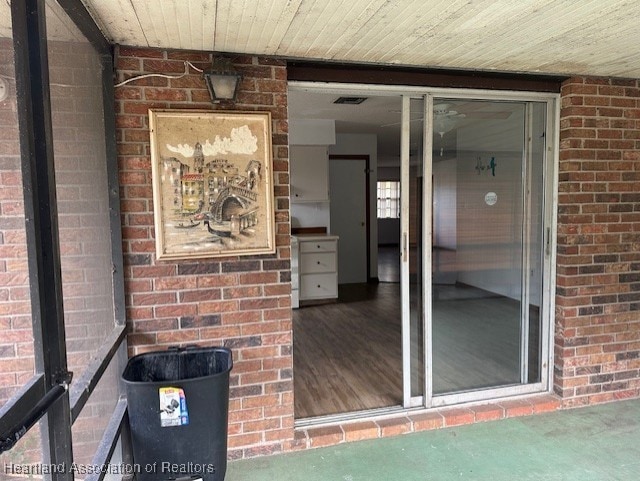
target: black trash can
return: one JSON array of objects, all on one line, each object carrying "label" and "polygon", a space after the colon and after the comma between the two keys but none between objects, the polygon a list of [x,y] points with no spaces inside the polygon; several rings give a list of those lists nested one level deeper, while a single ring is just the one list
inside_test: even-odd
[{"label": "black trash can", "polygon": [[157,481],[184,478],[201,478],[205,481],[223,481],[226,470],[229,391],[229,374],[233,366],[231,350],[221,347],[205,348],[190,347],[186,348],[171,348],[167,351],[146,353],[132,357],[128,362],[122,376],[126,386],[134,462],[138,481]]}]

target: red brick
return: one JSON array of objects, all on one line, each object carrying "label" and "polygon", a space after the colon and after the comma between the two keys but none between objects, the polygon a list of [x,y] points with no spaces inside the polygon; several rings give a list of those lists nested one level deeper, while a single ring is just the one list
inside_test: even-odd
[{"label": "red brick", "polygon": [[441,413],[435,412],[428,413],[414,414],[409,416],[413,426],[413,431],[419,431],[437,429],[443,427],[444,423],[444,418]]},{"label": "red brick", "polygon": [[309,447],[319,447],[337,444],[344,441],[344,432],[340,426],[330,426],[326,427],[311,428],[306,431],[309,439]]},{"label": "red brick", "polygon": [[362,421],[364,422],[347,423],[343,424],[342,428],[344,432],[344,437],[345,441],[357,441],[367,439],[373,439],[379,437],[380,430],[377,424],[372,421]]},{"label": "red brick", "polygon": [[505,411],[500,405],[494,404],[486,404],[488,405],[473,406],[470,408],[475,414],[475,421],[488,421],[501,419],[505,417]]},{"label": "red brick", "polygon": [[262,294],[262,286],[247,286],[245,287],[234,287],[224,288],[222,291],[224,299],[235,299],[256,297],[260,297]]},{"label": "red brick", "polygon": [[253,433],[249,434],[233,435],[228,436],[228,447],[231,448],[248,446],[257,444],[261,442],[262,437],[262,433]]},{"label": "red brick", "polygon": [[196,304],[185,304],[181,303],[179,304],[166,305],[158,306],[154,307],[154,315],[158,318],[171,317],[190,316],[194,316],[197,314],[198,308]]},{"label": "red brick", "polygon": [[399,434],[403,434],[407,433],[411,431],[411,422],[408,417],[401,416],[403,417],[396,417],[385,419],[380,419],[376,420],[376,424],[380,427],[380,434],[383,436],[395,436]]},{"label": "red brick", "polygon": [[180,344],[187,343],[195,341],[199,339],[198,331],[193,329],[188,330],[170,331],[163,331],[157,333],[157,340],[159,344]]},{"label": "red brick", "polygon": [[533,413],[533,407],[528,400],[512,400],[500,402],[500,406],[504,407],[505,413],[505,417],[512,417],[529,415]]},{"label": "red brick", "polygon": [[440,413],[444,418],[444,425],[445,427],[469,424],[473,423],[475,418],[474,412],[468,409],[462,408],[441,409]]},{"label": "red brick", "polygon": [[289,441],[286,445],[288,449],[294,451],[308,448],[308,439],[306,431],[302,430],[295,430],[293,439]]}]

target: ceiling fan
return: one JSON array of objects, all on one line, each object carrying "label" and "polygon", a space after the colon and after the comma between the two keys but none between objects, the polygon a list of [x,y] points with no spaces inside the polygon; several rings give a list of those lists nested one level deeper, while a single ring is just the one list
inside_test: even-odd
[{"label": "ceiling fan", "polygon": [[[442,141],[444,134],[448,132],[454,128],[459,120],[465,118],[466,115],[451,109],[452,105],[448,103],[438,103],[433,106],[433,130],[439,134],[441,138],[441,142],[440,155],[443,156],[443,145]],[[387,127],[399,125],[403,122],[396,122],[388,124],[382,125],[380,127]],[[423,121],[424,117],[419,117],[421,118],[410,119],[410,122]]]},{"label": "ceiling fan", "polygon": [[[466,117],[466,114],[459,113],[458,111],[450,109],[451,105],[452,104],[444,103],[435,104],[433,109],[434,117],[434,124],[439,121],[444,122],[455,121],[455,119],[460,119]],[[381,125],[380,127],[387,127],[399,125],[403,122],[400,121]],[[424,120],[422,116],[414,119],[410,119],[410,122],[420,121]],[[393,112],[401,113],[401,110],[396,111],[394,110]],[[443,120],[448,119],[450,120]]]},{"label": "ceiling fan", "polygon": [[[434,120],[448,118],[460,119],[464,118],[471,119],[483,119],[501,120],[508,119],[513,113],[513,109],[505,108],[498,110],[495,104],[489,106],[486,102],[472,101],[458,102],[454,104],[444,102],[435,104],[433,108],[434,114]],[[379,127],[386,127],[400,125],[402,122],[394,122],[382,125]],[[420,118],[411,119],[410,122],[423,121],[422,112],[414,112],[420,114]],[[392,113],[401,113],[401,110],[393,110]]]},{"label": "ceiling fan", "polygon": [[[508,109],[500,110],[487,109],[487,102],[468,101],[455,104],[443,102],[434,104],[433,109],[433,131],[439,133],[441,140],[440,155],[443,156],[443,138],[446,133],[452,130],[459,125],[459,121],[465,118],[472,119],[480,119],[484,120],[493,119],[498,120],[503,119],[507,119],[511,116],[512,111]],[[387,127],[401,125],[401,121],[382,125],[380,127]],[[423,115],[418,118],[410,119],[410,122],[423,121]]]}]

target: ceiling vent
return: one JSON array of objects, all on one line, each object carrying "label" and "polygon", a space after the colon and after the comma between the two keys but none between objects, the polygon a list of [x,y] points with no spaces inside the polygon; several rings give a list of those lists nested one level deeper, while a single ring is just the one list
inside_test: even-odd
[{"label": "ceiling vent", "polygon": [[367,100],[367,97],[340,97],[333,102],[335,104],[341,104],[358,105],[362,103],[366,100]]}]

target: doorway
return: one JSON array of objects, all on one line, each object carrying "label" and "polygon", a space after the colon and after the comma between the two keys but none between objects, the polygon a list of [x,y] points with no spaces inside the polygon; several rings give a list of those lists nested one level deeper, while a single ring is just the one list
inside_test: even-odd
[{"label": "doorway", "polygon": [[[430,407],[543,391],[549,389],[550,311],[552,286],[550,232],[553,221],[552,181],[556,148],[553,122],[557,98],[547,94],[441,91],[406,95],[400,88],[395,92],[385,91],[383,97],[394,98],[395,107],[385,106],[375,120],[379,128],[395,128],[397,153],[395,165],[379,165],[377,155],[370,169],[374,187],[382,168],[396,168],[400,179],[399,282],[361,283],[362,277],[342,276],[336,303],[300,309],[294,313],[294,374],[297,418],[327,419],[326,415],[347,417],[418,407]],[[337,167],[329,191],[331,231],[343,221],[353,230],[353,220],[332,220],[353,203],[349,196],[354,194],[349,181],[363,166],[353,163],[353,173]],[[335,115],[336,132],[347,128],[349,135],[372,135],[364,126],[373,122],[370,115],[361,119],[353,113],[344,124],[338,110],[326,109],[314,115]],[[361,91],[338,88],[309,88],[308,83],[300,92],[334,96]],[[362,264],[361,253],[344,249],[343,272]],[[314,397],[324,409],[298,409],[298,398]],[[381,253],[375,243],[366,250],[372,258],[366,264],[371,271]],[[371,354],[385,352],[387,365],[373,367],[380,357]],[[376,399],[371,403],[359,403],[363,398]],[[325,378],[307,376],[310,371]],[[347,366],[361,366],[353,372]],[[376,192],[366,198],[376,200]],[[377,150],[383,151],[378,137]]]}]

